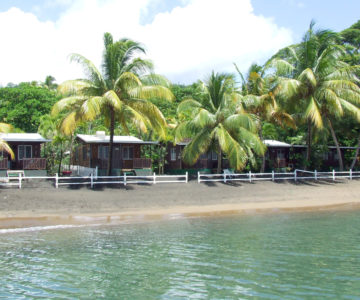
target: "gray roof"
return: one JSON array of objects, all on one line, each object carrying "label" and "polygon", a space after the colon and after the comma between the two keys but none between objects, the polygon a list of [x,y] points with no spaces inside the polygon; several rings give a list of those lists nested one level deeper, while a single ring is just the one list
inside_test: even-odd
[{"label": "gray roof", "polygon": [[41,136],[40,134],[36,133],[1,133],[0,136],[1,139],[7,142],[38,142],[42,143],[46,142],[50,142],[51,140],[46,139]]},{"label": "gray roof", "polygon": [[[158,142],[150,141],[144,141],[140,139],[133,136],[114,136],[113,143],[116,144],[158,144]],[[101,143],[108,144],[110,141],[110,136],[108,135],[104,136],[98,135],[91,135],[77,134],[77,137],[86,143],[91,143],[89,144],[96,143]]]},{"label": "gray roof", "polygon": [[264,140],[264,144],[268,147],[285,147],[290,148],[291,146],[291,145],[284,142],[279,141],[275,140]]}]

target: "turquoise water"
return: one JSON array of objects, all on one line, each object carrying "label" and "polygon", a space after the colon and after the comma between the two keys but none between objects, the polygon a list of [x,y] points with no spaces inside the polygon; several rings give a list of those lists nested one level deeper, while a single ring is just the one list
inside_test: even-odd
[{"label": "turquoise water", "polygon": [[262,215],[174,220],[154,223],[110,226],[86,227],[0,234],[0,298],[58,298],[67,299],[90,298],[123,299],[310,299],[360,299],[360,211],[347,212],[306,213]]}]

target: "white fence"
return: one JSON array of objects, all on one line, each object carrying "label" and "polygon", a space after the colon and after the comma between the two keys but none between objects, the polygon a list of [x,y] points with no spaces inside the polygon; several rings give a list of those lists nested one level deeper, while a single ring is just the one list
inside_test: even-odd
[{"label": "white fence", "polygon": [[39,180],[43,180],[52,181],[55,187],[59,189],[59,186],[68,185],[90,185],[91,188],[93,188],[97,185],[121,184],[125,186],[129,184],[149,184],[172,183],[188,183],[188,175],[187,171],[185,175],[156,175],[154,172],[153,175],[147,176],[130,176],[125,174],[122,176],[97,176],[92,173],[88,176],[81,176],[61,177],[57,174],[54,176],[34,177],[22,176],[20,173],[18,177],[0,177],[0,186],[5,186],[7,187],[16,186],[21,189],[24,182],[34,181]]},{"label": "white fence", "polygon": [[[18,177],[0,177],[0,186],[10,187],[14,186],[21,189],[24,183],[40,180],[52,182],[56,188],[67,185],[88,185],[92,188],[98,185],[105,185],[116,184],[125,186],[129,184],[150,184],[173,183],[188,183],[188,172],[184,175],[158,175],[140,176],[127,175],[119,176],[97,176],[92,173],[88,176],[79,176],[61,177],[57,174],[53,176],[33,177],[23,176],[20,172]],[[197,178],[198,183],[205,182],[222,182],[241,181],[246,182],[261,181],[294,180],[295,182],[299,180],[334,180],[344,178],[351,180],[355,178],[360,178],[360,171],[351,171],[335,172],[335,169],[331,172],[323,172],[300,170],[295,170],[294,172],[280,173],[275,172],[267,173],[235,173],[225,172],[221,174],[201,174],[199,171]]]},{"label": "white fence", "polygon": [[293,172],[278,173],[274,172],[268,173],[252,173],[251,171],[247,173],[235,173],[225,172],[221,174],[202,174],[198,171],[198,183],[205,182],[224,182],[224,183],[232,181],[247,181],[245,182],[260,181],[291,180],[297,181],[298,180],[310,180],[329,179],[334,181],[340,178],[348,178],[350,181],[354,178],[360,178],[360,171],[352,171],[352,170],[340,172],[340,171],[323,172],[300,170],[296,170]]}]

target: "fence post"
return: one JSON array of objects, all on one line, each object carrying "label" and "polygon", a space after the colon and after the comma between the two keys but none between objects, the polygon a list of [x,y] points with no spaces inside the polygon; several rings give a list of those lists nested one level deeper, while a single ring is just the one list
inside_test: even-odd
[{"label": "fence post", "polygon": [[223,176],[223,182],[226,183],[226,173],[224,171]]},{"label": "fence post", "polygon": [[[124,177],[123,175],[124,181],[124,186],[128,185],[127,184],[127,176],[125,171],[124,173]],[[154,174],[155,174],[155,173],[154,172]]]},{"label": "fence post", "polygon": [[156,175],[154,171],[153,176],[153,184],[156,184]]},{"label": "fence post", "polygon": [[90,176],[91,184],[91,188],[93,188],[93,173],[91,173]]},{"label": "fence post", "polygon": [[19,180],[19,189],[23,188],[22,187],[22,176],[20,172],[19,174],[19,178],[18,176]]},{"label": "fence post", "polygon": [[251,177],[251,171],[249,171],[249,182],[251,183],[252,182]]},{"label": "fence post", "polygon": [[98,166],[96,166],[95,171],[95,180],[99,179],[98,178]]},{"label": "fence post", "polygon": [[198,170],[198,183],[202,182],[201,181],[200,176],[200,172]]},{"label": "fence post", "polygon": [[295,169],[294,172],[294,179],[296,183],[297,181],[297,169]]},{"label": "fence post", "polygon": [[314,173],[315,180],[317,180],[317,170],[315,170]]},{"label": "fence post", "polygon": [[272,181],[274,181],[275,177],[274,170],[272,170]]},{"label": "fence post", "polygon": [[188,172],[186,172],[186,183],[188,183]]},{"label": "fence post", "polygon": [[58,173],[56,173],[55,176],[55,187],[58,188]]},{"label": "fence post", "polygon": [[350,169],[349,174],[349,179],[352,180],[352,169]]},{"label": "fence post", "polygon": [[332,173],[333,181],[335,181],[335,170],[333,169]]}]

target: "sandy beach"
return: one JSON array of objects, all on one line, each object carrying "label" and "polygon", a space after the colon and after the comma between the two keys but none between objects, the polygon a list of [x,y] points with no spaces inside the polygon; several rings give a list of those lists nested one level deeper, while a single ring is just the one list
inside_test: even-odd
[{"label": "sandy beach", "polygon": [[134,185],[98,188],[93,190],[88,187],[61,187],[57,190],[48,183],[38,187],[26,187],[22,189],[0,189],[0,228],[25,227],[30,226],[64,224],[108,223],[142,221],[160,219],[169,219],[183,217],[194,217],[208,215],[242,214],[290,211],[298,211],[336,209],[354,209],[360,207],[360,181],[343,180],[335,182],[329,181],[314,182],[310,181],[296,183],[292,182],[266,182],[225,184],[221,183],[199,184],[197,182],[148,185]]}]

